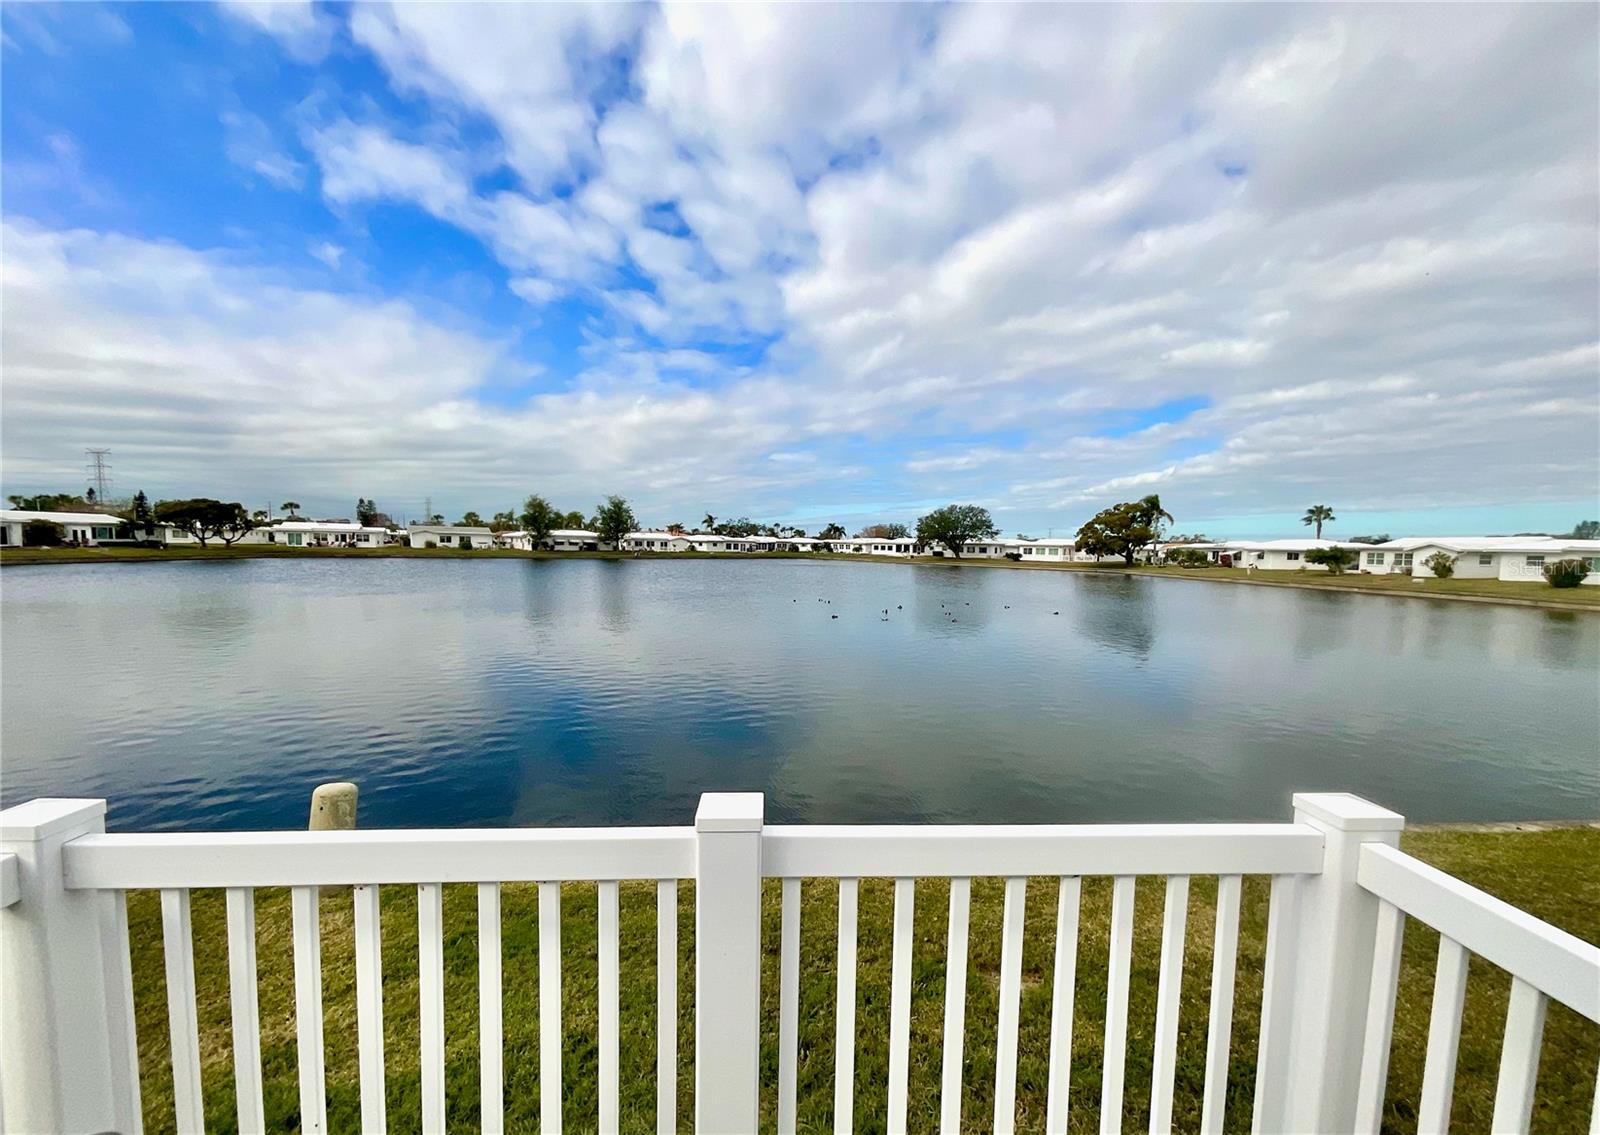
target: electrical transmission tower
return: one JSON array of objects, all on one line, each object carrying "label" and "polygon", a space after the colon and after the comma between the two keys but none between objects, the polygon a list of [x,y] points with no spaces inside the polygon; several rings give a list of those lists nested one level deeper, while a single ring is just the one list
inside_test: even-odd
[{"label": "electrical transmission tower", "polygon": [[87,458],[86,469],[95,488],[97,501],[104,502],[108,500],[109,494],[111,465],[108,460],[111,453],[110,448],[86,448],[85,453]]}]

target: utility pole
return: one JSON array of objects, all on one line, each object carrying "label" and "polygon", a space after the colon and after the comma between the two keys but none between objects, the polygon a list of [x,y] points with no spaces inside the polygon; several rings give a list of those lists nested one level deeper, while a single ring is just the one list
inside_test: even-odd
[{"label": "utility pole", "polygon": [[86,448],[85,452],[87,459],[86,468],[96,490],[97,501],[103,503],[107,501],[111,467],[108,460],[111,453],[110,448]]},{"label": "utility pole", "polygon": [[425,497],[423,524],[431,523],[433,514],[431,500],[431,496]]}]

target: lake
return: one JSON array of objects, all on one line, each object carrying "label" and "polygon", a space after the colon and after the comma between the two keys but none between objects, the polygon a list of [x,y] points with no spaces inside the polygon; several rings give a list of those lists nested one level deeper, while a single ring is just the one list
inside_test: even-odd
[{"label": "lake", "polygon": [[7,805],[39,795],[107,797],[112,829],[304,827],[311,788],[337,778],[359,783],[361,826],[689,823],[702,790],[764,790],[773,822],[1019,822],[1287,820],[1294,789],[1356,791],[1420,821],[1587,818],[1600,814],[1600,616],[1097,574],[785,560],[236,560],[233,561],[4,569],[0,585],[0,788]]}]

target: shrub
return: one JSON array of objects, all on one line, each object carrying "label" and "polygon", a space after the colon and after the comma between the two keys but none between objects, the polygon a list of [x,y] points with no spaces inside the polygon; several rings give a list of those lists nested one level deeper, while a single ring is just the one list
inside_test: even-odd
[{"label": "shrub", "polygon": [[1210,566],[1211,561],[1205,552],[1189,548],[1171,549],[1166,556],[1167,563],[1186,568],[1201,568]]},{"label": "shrub", "polygon": [[1439,551],[1432,554],[1424,560],[1424,566],[1428,567],[1436,577],[1443,579],[1453,575],[1457,557],[1443,551]]},{"label": "shrub", "polygon": [[1587,563],[1581,559],[1565,559],[1546,564],[1543,569],[1543,576],[1553,588],[1570,588],[1579,586],[1590,572]]},{"label": "shrub", "polygon": [[1005,558],[1014,562],[1020,562],[1022,558],[1021,552],[1008,552],[1003,554]]},{"label": "shrub", "polygon": [[1324,565],[1331,574],[1341,574],[1347,569],[1354,566],[1357,559],[1355,553],[1349,549],[1336,547],[1308,550],[1304,556],[1304,561],[1309,564]]},{"label": "shrub", "polygon": [[62,545],[64,538],[64,529],[61,525],[42,519],[35,519],[26,522],[23,526],[22,535],[22,544],[26,547],[53,547]]}]

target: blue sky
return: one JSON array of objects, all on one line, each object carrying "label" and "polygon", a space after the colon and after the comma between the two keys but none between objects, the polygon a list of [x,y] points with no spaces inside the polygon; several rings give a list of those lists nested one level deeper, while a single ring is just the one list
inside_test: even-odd
[{"label": "blue sky", "polygon": [[1159,491],[1183,530],[1240,536],[1289,534],[1309,503],[1333,503],[1340,533],[1558,530],[1600,512],[1600,381],[1597,9],[1583,6],[1408,8],[983,6],[25,5],[0,5],[4,298],[1,479],[6,493],[77,488],[84,446],[111,446],[118,490],[301,503],[318,515],[348,515],[358,494],[401,516],[509,508],[532,491],[575,509],[622,492],[646,522],[696,521],[707,511],[816,526],[905,519],[952,499],[987,504],[1006,531],[1070,531],[1104,504]]}]

